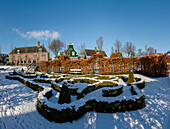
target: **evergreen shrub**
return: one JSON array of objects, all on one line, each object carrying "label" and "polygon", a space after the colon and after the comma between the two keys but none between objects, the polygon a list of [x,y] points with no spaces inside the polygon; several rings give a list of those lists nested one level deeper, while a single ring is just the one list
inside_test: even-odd
[{"label": "evergreen shrub", "polygon": [[131,85],[131,83],[135,82],[134,76],[133,72],[130,72],[129,75],[127,82],[127,85]]},{"label": "evergreen shrub", "polygon": [[59,99],[58,103],[60,104],[69,103],[71,102],[71,98],[69,88],[68,88],[66,83],[63,83],[62,87],[60,92]]}]

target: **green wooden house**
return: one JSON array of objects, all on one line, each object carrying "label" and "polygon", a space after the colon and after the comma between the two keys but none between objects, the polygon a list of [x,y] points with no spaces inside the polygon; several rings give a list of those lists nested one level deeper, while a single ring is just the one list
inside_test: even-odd
[{"label": "green wooden house", "polygon": [[63,52],[60,52],[60,55],[67,55],[73,60],[77,60],[78,58],[78,54],[75,50],[74,48],[74,44],[72,43],[68,43],[67,48],[68,49]]}]

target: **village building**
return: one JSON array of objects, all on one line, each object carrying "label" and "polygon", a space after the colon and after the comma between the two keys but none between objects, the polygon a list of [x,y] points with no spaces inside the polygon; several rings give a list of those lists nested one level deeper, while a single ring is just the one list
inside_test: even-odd
[{"label": "village building", "polygon": [[60,55],[68,55],[69,56],[71,60],[78,60],[78,54],[75,50],[74,48],[74,44],[72,43],[68,43],[67,48],[68,49],[63,52],[60,52]]},{"label": "village building", "polygon": [[94,54],[103,54],[104,58],[108,58],[107,53],[106,55],[105,51],[101,51],[96,49],[96,46],[94,50],[88,49],[84,49],[84,54],[83,58],[86,59],[90,59],[90,57]]},{"label": "village building", "polygon": [[116,49],[114,54],[113,52],[110,57],[111,58],[118,58],[123,57],[122,53],[121,52],[117,52],[117,51]]},{"label": "village building", "polygon": [[38,46],[24,47],[16,48],[9,53],[9,62],[10,64],[19,65],[26,65],[34,63],[39,63],[41,61],[48,61],[49,59],[49,54],[45,47],[43,46],[45,45],[40,46],[40,42],[38,42]]},{"label": "village building", "polygon": [[9,58],[8,54],[4,54],[0,53],[0,65],[3,65],[8,64],[9,60]]}]

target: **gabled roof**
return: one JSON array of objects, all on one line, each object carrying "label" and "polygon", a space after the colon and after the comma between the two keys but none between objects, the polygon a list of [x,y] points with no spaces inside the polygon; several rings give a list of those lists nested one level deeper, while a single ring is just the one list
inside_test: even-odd
[{"label": "gabled roof", "polygon": [[88,49],[84,49],[84,51],[87,57],[88,56],[92,56],[94,54],[99,54],[97,53],[103,54],[104,57],[107,57],[107,53],[106,55],[105,51],[101,51],[97,50],[98,51]]},{"label": "gabled roof", "polygon": [[85,49],[84,50],[84,51],[87,57],[88,56],[93,56],[91,55],[96,54],[95,50]]},{"label": "gabled roof", "polygon": [[38,53],[40,48],[41,50],[42,48],[42,52],[47,52],[46,48],[43,46],[33,46],[29,47],[24,47],[16,48],[8,54],[17,54],[18,49],[19,51],[19,53]]},{"label": "gabled roof", "polygon": [[[96,51],[99,52],[101,55],[102,53],[104,57],[107,57],[107,53],[106,55],[105,51]],[[97,53],[96,52],[96,54],[97,54]]]},{"label": "gabled roof", "polygon": [[118,53],[112,53],[110,57],[110,58],[119,57],[123,57],[121,52],[116,52]]}]

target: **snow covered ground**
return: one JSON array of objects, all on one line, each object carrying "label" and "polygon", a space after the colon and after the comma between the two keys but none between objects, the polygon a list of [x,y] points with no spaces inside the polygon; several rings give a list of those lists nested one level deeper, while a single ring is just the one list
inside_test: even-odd
[{"label": "snow covered ground", "polygon": [[146,87],[141,91],[145,94],[146,100],[146,107],[140,110],[121,113],[102,113],[90,112],[86,113],[83,117],[71,123],[57,123],[51,122],[47,120],[37,112],[36,107],[36,100],[38,93],[29,88],[17,81],[11,80],[6,80],[4,76],[8,73],[0,73],[0,129],[23,128],[35,129],[40,128],[38,129],[49,128],[63,128],[61,129],[70,128],[79,128],[77,129],[84,128],[91,128],[89,129],[95,128],[108,129],[113,128],[118,129],[127,128],[141,129],[145,128],[160,129],[166,129],[170,128],[170,77],[158,78],[154,79],[150,78],[140,75],[134,75],[143,78],[146,82]]}]

